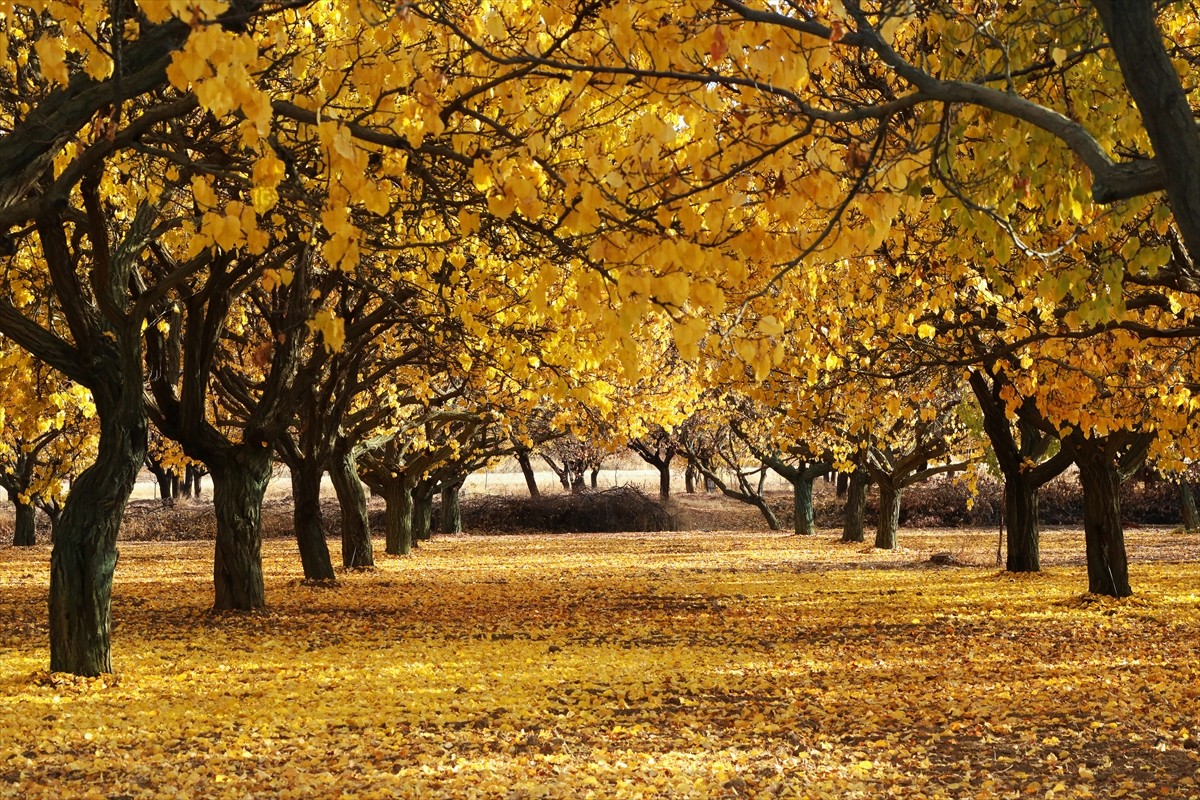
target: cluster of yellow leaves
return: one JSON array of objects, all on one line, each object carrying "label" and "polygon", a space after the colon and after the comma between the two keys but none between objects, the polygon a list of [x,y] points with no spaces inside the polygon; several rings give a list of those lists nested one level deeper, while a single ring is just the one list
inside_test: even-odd
[{"label": "cluster of yellow leaves", "polygon": [[[506,797],[1154,797],[1195,792],[1199,678],[1193,645],[1200,630],[1196,564],[1141,564],[1137,599],[1080,601],[1078,565],[1017,578],[984,566],[935,569],[922,564],[929,551],[952,550],[968,561],[987,562],[991,536],[913,533],[907,539],[917,549],[885,553],[813,538],[728,533],[441,539],[423,547],[421,560],[387,561],[375,572],[345,574],[335,590],[303,585],[291,545],[275,540],[264,547],[273,608],[253,617],[213,618],[201,611],[210,595],[196,575],[208,571],[210,544],[124,544],[113,602],[121,674],[91,681],[43,673],[45,550],[3,552],[0,579],[8,610],[0,623],[0,794],[19,791],[22,797],[158,796]],[[1077,533],[1048,533],[1043,552],[1049,563],[1079,551]],[[1133,554],[1174,544],[1173,534],[1142,532],[1129,536]]]}]

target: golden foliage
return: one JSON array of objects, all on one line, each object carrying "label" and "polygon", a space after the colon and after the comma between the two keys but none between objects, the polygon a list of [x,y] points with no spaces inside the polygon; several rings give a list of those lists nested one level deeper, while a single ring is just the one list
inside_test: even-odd
[{"label": "golden foliage", "polygon": [[[1197,766],[1199,565],[1137,564],[1139,595],[1128,601],[1080,597],[1079,533],[1048,532],[1042,557],[1057,566],[1038,576],[999,575],[992,567],[931,568],[928,551],[950,550],[962,561],[984,563],[994,540],[981,534],[906,534],[914,549],[886,553],[809,538],[727,533],[441,539],[423,547],[419,559],[385,561],[378,571],[346,573],[335,589],[303,585],[290,542],[265,545],[271,609],[266,614],[216,617],[199,610],[209,602],[209,544],[124,544],[114,595],[118,675],[91,680],[44,673],[46,550],[3,550],[0,571],[7,612],[0,621],[0,794],[27,797],[314,797],[1146,797],[1191,795]],[[1194,559],[1196,544],[1173,533],[1133,532],[1129,544],[1135,560],[1170,546]]]}]

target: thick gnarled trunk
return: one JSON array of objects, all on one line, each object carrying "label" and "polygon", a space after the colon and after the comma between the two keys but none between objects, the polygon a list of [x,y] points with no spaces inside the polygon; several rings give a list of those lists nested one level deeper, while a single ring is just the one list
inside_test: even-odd
[{"label": "thick gnarled trunk", "polygon": [[328,581],[336,578],[333,568],[325,534],[320,503],[320,488],[323,471],[318,463],[312,459],[302,458],[291,468],[291,481],[293,500],[293,524],[304,573],[305,580]]},{"label": "thick gnarled trunk", "polygon": [[101,430],[96,461],[76,479],[64,506],[51,555],[49,606],[51,670],[91,676],[112,672],[110,644],[112,583],[118,555],[116,544],[124,510],[145,456],[147,421],[138,386],[137,394],[114,387],[111,399],[103,399],[104,392],[95,390]]},{"label": "thick gnarled trunk", "polygon": [[263,497],[271,475],[272,460],[270,448],[253,445],[240,445],[229,449],[219,458],[214,458],[207,463],[212,481],[217,527],[214,567],[214,609],[251,611],[264,608],[266,603],[261,554],[261,511]]}]

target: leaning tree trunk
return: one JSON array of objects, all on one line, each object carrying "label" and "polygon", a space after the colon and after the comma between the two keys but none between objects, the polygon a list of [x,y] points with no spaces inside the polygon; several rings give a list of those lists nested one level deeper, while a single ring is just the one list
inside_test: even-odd
[{"label": "leaning tree trunk", "polygon": [[75,480],[63,508],[52,551],[49,597],[50,670],[92,676],[112,672],[110,643],[112,582],[118,555],[116,543],[124,511],[146,453],[147,421],[139,381],[136,387],[92,387],[100,419],[100,434],[96,461]]},{"label": "leaning tree trunk", "polygon": [[1004,518],[1007,531],[1007,550],[1006,569],[1010,572],[1040,572],[1040,541],[1038,499],[1038,487],[1026,478],[1025,474],[1019,470],[1005,473],[1004,502]]},{"label": "leaning tree trunk", "polygon": [[875,547],[882,549],[895,549],[897,545],[897,535],[901,506],[901,490],[886,480],[881,480],[877,483],[879,487],[879,510],[875,542]]},{"label": "leaning tree trunk", "polygon": [[1076,448],[1076,457],[1084,498],[1084,525],[1089,585],[1089,592],[1116,597],[1126,597],[1132,594],[1129,582],[1128,567],[1120,510],[1120,476],[1116,466],[1103,448],[1095,446],[1085,440],[1085,444]]},{"label": "leaning tree trunk", "polygon": [[868,492],[871,482],[869,475],[865,469],[859,469],[851,474],[847,485],[846,500],[844,515],[842,542],[853,543],[865,542],[864,522]]},{"label": "leaning tree trunk", "polygon": [[536,477],[528,451],[521,450],[517,452],[516,457],[526,483],[531,498],[538,498],[540,494],[536,481]]},{"label": "leaning tree trunk", "polygon": [[1200,532],[1200,511],[1198,511],[1194,491],[1188,481],[1184,480],[1180,484],[1180,494],[1181,516],[1184,530],[1190,533]]},{"label": "leaning tree trunk", "polygon": [[441,532],[446,533],[452,533],[456,534],[462,532],[461,506],[460,497],[461,483],[454,483],[446,486],[441,493]]},{"label": "leaning tree trunk", "polygon": [[9,491],[9,499],[14,505],[15,513],[13,545],[17,547],[33,546],[36,542],[36,507],[31,503],[22,501],[19,493]]},{"label": "leaning tree trunk", "polygon": [[214,564],[215,610],[255,610],[265,607],[265,590],[262,570],[261,547],[261,512],[263,496],[271,476],[272,448],[253,445],[239,445],[231,448],[219,458],[213,458],[207,464],[213,485],[213,495],[217,527]]},{"label": "leaning tree trunk", "polygon": [[412,489],[402,477],[388,478],[381,488],[385,502],[385,552],[390,555],[407,555],[413,550],[413,500]]},{"label": "leaning tree trunk", "polygon": [[333,568],[324,530],[320,502],[320,490],[322,471],[319,463],[313,459],[302,458],[291,468],[291,481],[294,507],[293,512],[294,531],[299,549],[305,580],[332,580],[336,578]]},{"label": "leaning tree trunk", "polygon": [[342,554],[343,566],[349,568],[362,568],[374,566],[373,547],[371,539],[366,495],[352,456],[342,455],[335,458],[331,466],[330,475],[339,503],[342,525]]},{"label": "leaning tree trunk", "polygon": [[815,476],[800,474],[791,480],[793,487],[795,519],[794,530],[796,535],[807,536],[813,534],[814,530],[815,513],[813,505],[813,483]]}]

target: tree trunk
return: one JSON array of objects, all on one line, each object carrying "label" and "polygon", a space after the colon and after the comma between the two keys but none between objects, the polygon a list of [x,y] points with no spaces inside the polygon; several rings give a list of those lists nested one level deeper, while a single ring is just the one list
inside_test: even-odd
[{"label": "tree trunk", "polygon": [[305,580],[334,580],[335,576],[324,530],[320,502],[320,488],[323,471],[314,459],[302,458],[291,470],[291,482],[293,498],[293,514],[294,530],[301,558]]},{"label": "tree trunk", "polygon": [[878,483],[879,491],[879,511],[876,534],[875,547],[882,549],[895,549],[897,545],[897,533],[899,524],[901,500],[901,490],[881,479]]},{"label": "tree trunk", "polygon": [[696,491],[696,467],[690,463],[685,467],[685,492],[689,494],[694,494]]},{"label": "tree trunk", "polygon": [[446,533],[462,534],[462,527],[460,498],[461,482],[445,486],[441,493],[441,532]]},{"label": "tree trunk", "polygon": [[352,456],[340,455],[334,459],[330,471],[331,480],[338,498],[342,523],[342,552],[343,566],[349,568],[361,568],[374,566],[373,547],[371,538],[366,495]]},{"label": "tree trunk", "polygon": [[1040,538],[1038,508],[1038,489],[1019,469],[1014,473],[1006,473],[1004,492],[1004,518],[1007,531],[1007,550],[1006,569],[1011,572],[1040,572]]},{"label": "tree trunk", "polygon": [[1184,530],[1189,533],[1195,533],[1200,531],[1200,511],[1198,511],[1194,492],[1188,480],[1182,480],[1180,484],[1180,493],[1181,515]]},{"label": "tree trunk", "polygon": [[390,555],[406,555],[412,552],[413,544],[413,501],[412,490],[401,476],[387,479],[382,487],[385,504],[385,552]]},{"label": "tree trunk", "polygon": [[794,499],[795,521],[794,529],[796,535],[807,536],[813,534],[815,515],[813,504],[813,481],[815,477],[802,474],[792,479]]},{"label": "tree trunk", "polygon": [[515,454],[525,480],[527,488],[531,497],[536,499],[540,494],[536,481],[536,477],[531,462],[528,451],[520,450]]},{"label": "tree trunk", "polygon": [[118,555],[116,543],[126,503],[132,491],[146,453],[147,422],[139,382],[126,393],[123,386],[94,388],[101,428],[96,461],[76,479],[65,503],[52,550],[49,598],[50,670],[92,677],[112,670],[110,645],[112,581]]},{"label": "tree trunk", "polygon": [[214,567],[215,610],[253,610],[265,607],[265,592],[262,570],[261,547],[261,510],[263,497],[271,475],[271,448],[254,445],[240,445],[230,448],[223,457],[213,459],[207,464],[213,483],[213,495],[217,527]]},{"label": "tree trunk", "polygon": [[865,469],[857,469],[850,475],[847,488],[843,527],[842,542],[865,542],[864,521],[868,491],[871,483],[870,477]]},{"label": "tree trunk", "polygon": [[24,547],[36,545],[36,508],[30,503],[22,502],[19,493],[8,491],[9,499],[14,504],[15,516],[13,546]]},{"label": "tree trunk", "polygon": [[421,541],[430,541],[431,535],[433,492],[429,490],[415,490],[412,495],[413,500],[412,513],[412,536],[414,544]]},{"label": "tree trunk", "polygon": [[590,475],[590,485],[593,490],[598,489],[598,479],[600,472],[600,468],[596,467],[591,470]]},{"label": "tree trunk", "polygon": [[670,465],[669,462],[658,464],[659,474],[659,492],[661,500],[666,501],[670,499],[671,483]]},{"label": "tree trunk", "polygon": [[1074,448],[1084,497],[1084,524],[1089,584],[1089,592],[1116,597],[1125,597],[1133,594],[1129,583],[1127,559],[1121,521],[1119,488],[1121,483],[1118,469],[1103,447],[1095,445],[1089,440],[1081,439],[1082,443]]},{"label": "tree trunk", "polygon": [[835,496],[840,499],[846,497],[850,484],[851,479],[850,474],[840,471],[836,474],[835,489]]}]

